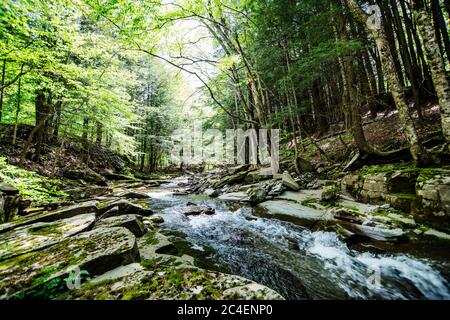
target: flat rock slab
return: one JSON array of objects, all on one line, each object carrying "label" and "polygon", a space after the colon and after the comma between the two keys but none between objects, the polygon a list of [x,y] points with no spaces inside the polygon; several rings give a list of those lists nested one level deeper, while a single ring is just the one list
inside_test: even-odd
[{"label": "flat rock slab", "polygon": [[96,223],[95,228],[108,227],[123,227],[127,229],[131,232],[137,237],[143,236],[145,232],[145,227],[142,221],[142,217],[135,215],[119,215],[121,216],[116,216],[100,220]]},{"label": "flat rock slab", "polygon": [[5,182],[0,182],[0,194],[11,195],[17,195],[19,192],[19,190],[15,187],[9,184],[3,183]]},{"label": "flat rock slab", "polygon": [[0,235],[0,242],[3,246],[0,246],[0,261],[6,259],[50,246],[78,233],[85,231],[91,227],[95,220],[95,213],[80,215],[70,218],[48,223],[42,222],[22,227]]},{"label": "flat rock slab", "polygon": [[97,212],[97,201],[90,201],[71,206],[62,208],[55,211],[47,212],[42,213],[19,218],[9,223],[3,224],[0,225],[0,234],[11,230],[20,227],[40,222],[51,222],[64,219],[70,218],[78,215]]},{"label": "flat rock slab", "polygon": [[[280,195],[275,198],[275,199],[292,201],[300,203],[307,200],[314,199],[320,202],[323,190],[301,190],[297,192],[287,191]],[[358,211],[363,214],[367,214],[376,211],[380,206],[370,204],[366,204],[355,201],[348,199],[340,199],[339,206],[345,207],[345,206],[358,208]]]},{"label": "flat rock slab", "polygon": [[384,228],[367,226],[354,224],[348,224],[344,226],[356,234],[367,237],[373,240],[380,241],[388,241],[395,242],[399,240],[405,235],[405,231],[399,228],[395,229],[386,229]]},{"label": "flat rock slab", "polygon": [[119,194],[119,196],[128,199],[146,199],[150,198],[150,196],[144,193],[135,191],[129,191],[131,192],[127,192]]},{"label": "flat rock slab", "polygon": [[235,192],[233,193],[227,193],[222,195],[217,198],[224,201],[239,202],[248,202],[249,200],[248,196],[246,192]]},{"label": "flat rock slab", "polygon": [[286,220],[296,222],[300,224],[308,225],[313,224],[319,221],[328,222],[336,222],[336,221],[331,214],[325,211],[318,210],[296,203],[290,201],[282,200],[270,200],[262,203],[258,205],[257,209],[264,209],[256,211],[259,213],[270,217],[279,218],[282,220]]},{"label": "flat rock slab", "polygon": [[276,199],[283,200],[287,200],[296,202],[300,203],[306,200],[313,199],[320,200],[321,198],[322,191],[320,190],[301,190],[297,192],[289,191],[287,191],[276,197]]},{"label": "flat rock slab", "polygon": [[105,204],[100,208],[97,215],[103,218],[108,218],[114,216],[132,214],[144,216],[149,216],[153,214],[153,211],[150,209],[141,207],[141,206],[134,204],[122,199],[122,200],[115,201]]},{"label": "flat rock slab", "polygon": [[88,283],[76,290],[70,291],[58,299],[99,300],[153,300],[157,299],[174,300],[270,300],[280,300],[284,298],[271,289],[241,277],[214,272],[186,266],[156,269],[152,271],[142,270],[136,266],[116,271],[118,278],[105,277],[104,281],[97,281]]},{"label": "flat rock slab", "polygon": [[69,275],[78,269],[87,272],[91,276],[99,275],[120,266],[136,262],[140,259],[135,236],[125,228],[99,228],[89,232],[85,232],[73,237],[68,238],[48,248],[5,260],[0,262],[0,299],[24,298],[31,297],[50,298],[65,291],[69,288],[64,280],[70,279]]}]

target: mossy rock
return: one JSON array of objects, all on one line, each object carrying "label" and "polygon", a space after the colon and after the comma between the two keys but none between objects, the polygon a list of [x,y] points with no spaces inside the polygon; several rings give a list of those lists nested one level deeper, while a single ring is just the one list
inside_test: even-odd
[{"label": "mossy rock", "polygon": [[115,279],[107,279],[101,282],[93,281],[84,284],[81,288],[67,293],[59,297],[59,299],[102,300],[145,300],[149,299],[180,300],[257,300],[279,300],[284,299],[273,290],[241,277],[203,270],[193,267],[182,267],[158,268],[153,271],[139,270]]},{"label": "mossy rock", "polygon": [[40,222],[51,222],[69,218],[79,215],[83,214],[92,213],[96,213],[97,209],[96,204],[97,206],[97,201],[90,201],[59,209],[54,211],[41,213],[16,219],[9,223],[3,224],[0,225],[0,234],[14,229],[28,225],[33,224]]},{"label": "mossy rock", "polygon": [[16,229],[6,233],[0,234],[0,242],[4,245],[0,247],[0,261],[22,254],[41,249],[49,246],[61,241],[66,238],[81,232],[85,231],[92,226],[95,220],[95,214],[86,214],[54,222],[47,223],[41,222]]},{"label": "mossy rock", "polygon": [[119,266],[139,261],[140,259],[135,236],[124,228],[101,228],[66,239],[48,248],[14,257],[0,262],[0,295],[1,299],[30,298],[34,297],[45,298],[51,298],[63,291],[69,288],[63,285],[63,280],[68,278],[69,274],[75,269],[83,270],[92,276],[99,275]]}]

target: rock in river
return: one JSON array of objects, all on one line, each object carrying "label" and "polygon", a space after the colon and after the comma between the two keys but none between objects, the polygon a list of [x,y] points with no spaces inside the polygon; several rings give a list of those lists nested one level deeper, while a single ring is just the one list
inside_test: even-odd
[{"label": "rock in river", "polygon": [[202,214],[207,215],[211,215],[215,214],[215,209],[213,208],[208,207],[204,206],[190,206],[182,209],[181,212],[182,213],[187,216],[191,216],[202,215]]}]

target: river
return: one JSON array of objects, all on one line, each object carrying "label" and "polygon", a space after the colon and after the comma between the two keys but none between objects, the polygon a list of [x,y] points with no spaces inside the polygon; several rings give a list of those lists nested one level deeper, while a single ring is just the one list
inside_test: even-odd
[{"label": "river", "polygon": [[[173,189],[177,187],[177,180],[150,191],[151,207],[161,214],[165,221],[162,227],[163,233],[169,235],[181,252],[194,256],[199,266],[239,275],[255,281],[274,289],[287,299],[301,300],[306,299],[450,299],[450,284],[448,274],[450,263],[444,260],[437,260],[424,256],[419,257],[403,253],[377,254],[352,250],[338,238],[336,233],[319,231],[313,232],[303,227],[287,222],[254,216],[250,207],[239,207],[219,200],[197,195],[179,196],[173,195]],[[188,204],[205,205],[216,209],[216,214],[211,216],[186,216],[179,211]]]}]

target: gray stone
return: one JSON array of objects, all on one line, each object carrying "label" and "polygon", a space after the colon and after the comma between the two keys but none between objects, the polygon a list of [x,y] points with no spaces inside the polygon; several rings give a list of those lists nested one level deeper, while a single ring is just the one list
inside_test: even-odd
[{"label": "gray stone", "polygon": [[329,210],[329,213],[336,219],[350,222],[355,223],[361,224],[364,220],[360,215],[358,212],[348,208],[333,208]]},{"label": "gray stone", "polygon": [[248,196],[246,192],[234,192],[232,193],[227,193],[222,195],[217,198],[224,201],[239,202],[247,202],[249,201]]},{"label": "gray stone", "polygon": [[15,256],[44,248],[59,242],[69,237],[89,229],[94,224],[95,218],[95,213],[83,214],[70,218],[47,223],[43,222],[39,222],[34,224],[22,227],[0,235],[0,241],[3,245],[0,248],[0,260],[4,260]]},{"label": "gray stone", "polygon": [[140,259],[135,236],[125,228],[99,228],[89,232],[85,232],[73,237],[68,238],[48,248],[14,257],[0,262],[0,299],[9,299],[19,294],[25,297],[34,297],[46,287],[51,281],[56,280],[63,284],[73,270],[82,270],[88,272],[91,277],[99,275],[120,266],[136,262]]},{"label": "gray stone", "polygon": [[183,208],[179,211],[183,214],[187,216],[207,215],[211,215],[215,214],[215,209],[209,207],[203,206],[190,206],[188,207]]},{"label": "gray stone", "polygon": [[51,222],[59,220],[64,219],[70,218],[81,214],[92,213],[97,213],[97,201],[90,201],[82,203],[63,208],[55,211],[47,212],[40,214],[29,216],[19,218],[9,223],[0,225],[0,233],[6,232],[15,228],[40,222]]},{"label": "gray stone", "polygon": [[295,190],[293,191],[298,191],[300,190],[300,186],[298,184],[287,171],[285,171],[282,176],[283,185],[290,189]]},{"label": "gray stone", "polygon": [[285,220],[292,221],[301,224],[307,225],[312,225],[319,221],[331,223],[336,221],[330,213],[321,210],[317,210],[300,204],[284,200],[272,200],[261,203],[257,207],[264,210],[256,213],[271,217],[278,218]]},{"label": "gray stone", "polygon": [[139,215],[144,216],[149,216],[153,214],[153,211],[150,209],[141,207],[141,206],[134,204],[122,199],[123,200],[114,201],[105,205],[100,208],[98,213],[101,218],[107,218],[113,216],[131,214]]},{"label": "gray stone", "polygon": [[434,229],[430,229],[424,232],[424,234],[425,236],[429,236],[438,238],[444,240],[450,240],[450,235],[446,233],[438,231]]},{"label": "gray stone", "polygon": [[209,188],[210,189],[206,189],[204,192],[206,195],[212,198],[215,198],[219,196],[221,192],[219,189],[215,189]]},{"label": "gray stone", "polygon": [[19,190],[15,187],[9,184],[2,182],[0,182],[0,196],[3,192],[4,195],[15,195],[19,194]]},{"label": "gray stone", "polygon": [[253,205],[255,205],[260,203],[264,201],[268,195],[266,190],[260,187],[253,187],[247,191],[248,198],[250,203]]},{"label": "gray stone", "polygon": [[[201,299],[216,300],[283,300],[281,296],[273,290],[241,277],[203,270],[192,266],[179,266],[181,267],[161,268],[150,271],[139,270],[135,267],[126,267],[102,278],[110,281],[92,282],[78,289],[69,292],[58,298],[72,300],[76,299],[83,300],[87,299],[124,300],[136,299],[143,300],[197,300]],[[170,280],[181,275],[180,283],[174,283]],[[153,286],[148,284],[158,284]]]},{"label": "gray stone", "polygon": [[131,232],[137,237],[143,236],[145,232],[145,227],[140,218],[135,215],[128,214],[124,215],[115,216],[104,219],[98,221],[95,226],[96,228],[107,227],[123,227],[127,229]]},{"label": "gray stone", "polygon": [[150,196],[144,193],[134,191],[130,191],[120,195],[120,197],[122,197],[128,199],[146,199],[150,198]]}]

